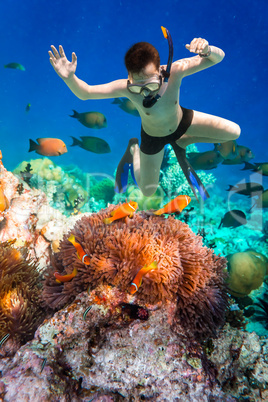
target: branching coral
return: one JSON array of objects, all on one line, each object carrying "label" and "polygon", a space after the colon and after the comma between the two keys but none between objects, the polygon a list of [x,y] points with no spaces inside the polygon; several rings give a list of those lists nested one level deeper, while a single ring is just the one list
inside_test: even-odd
[{"label": "branching coral", "polygon": [[41,322],[43,318],[43,313],[40,304],[40,296],[39,275],[34,262],[26,259],[26,251],[20,251],[12,247],[12,242],[3,242],[0,246],[0,335],[0,339],[9,334],[11,338],[20,344],[22,344],[31,339],[37,327]]},{"label": "branching coral", "polygon": [[[44,285],[43,297],[46,304],[53,308],[57,309],[70,302],[78,293],[87,289],[93,289],[101,283],[113,286],[128,294],[131,282],[139,270],[145,265],[157,260],[157,269],[148,272],[143,278],[142,284],[135,295],[135,303],[142,304],[151,304],[175,302],[177,307],[176,323],[181,324],[186,332],[190,331],[195,337],[210,336],[215,335],[216,328],[224,322],[224,313],[227,301],[224,276],[225,259],[214,255],[212,250],[202,245],[202,238],[194,234],[188,225],[170,216],[169,218],[150,216],[144,213],[136,213],[132,219],[119,220],[110,225],[105,225],[103,221],[115,207],[110,205],[109,209],[84,217],[77,222],[73,230],[66,235],[60,245],[60,252],[55,255],[55,260]],[[90,265],[84,265],[77,256],[75,248],[67,239],[72,232],[90,258]],[[56,282],[52,272],[58,271],[62,274],[68,274],[72,272],[76,266],[78,273],[71,281],[60,284]]]},{"label": "branching coral", "polygon": [[[166,148],[161,170],[162,173],[160,177],[160,185],[166,194],[181,193],[186,194],[191,196],[192,192],[186,179],[184,174],[179,166],[177,159],[173,150],[169,144]],[[199,171],[198,175],[205,186],[215,183],[216,179],[214,175],[210,173],[209,174],[203,171]],[[193,144],[187,147],[187,154],[190,152],[198,152],[197,147]]]}]

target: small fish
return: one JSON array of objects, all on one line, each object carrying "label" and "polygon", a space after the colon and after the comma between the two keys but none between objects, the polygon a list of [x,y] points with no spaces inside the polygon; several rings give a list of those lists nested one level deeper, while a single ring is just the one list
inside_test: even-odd
[{"label": "small fish", "polygon": [[89,265],[90,263],[90,259],[88,255],[89,254],[86,254],[84,250],[80,244],[81,243],[76,242],[75,237],[72,233],[68,239],[74,246],[76,249],[78,258],[82,261],[81,262],[85,264],[85,265]]},{"label": "small fish", "polygon": [[42,364],[41,368],[40,373],[41,374],[46,364],[47,360],[47,358],[44,358]]},{"label": "small fish", "polygon": [[91,306],[87,307],[87,308],[83,314],[83,319],[85,322],[86,318],[86,317],[89,311],[91,310],[92,306]]},{"label": "small fish", "polygon": [[157,262],[158,261],[154,261],[148,266],[146,265],[142,268],[139,271],[132,282],[129,290],[131,294],[133,294],[137,292],[141,285],[143,276],[150,271],[156,269],[158,265]]},{"label": "small fish", "polygon": [[18,70],[25,71],[25,67],[22,64],[14,62],[10,62],[12,63],[9,63],[3,66],[6,68],[14,69]]},{"label": "small fish", "polygon": [[26,106],[25,111],[28,112],[30,111],[31,105],[29,102]]},{"label": "small fish", "polygon": [[10,336],[10,334],[6,334],[0,341],[0,347],[2,347],[2,346],[7,340]]},{"label": "small fish", "polygon": [[180,195],[178,196],[165,205],[160,209],[154,212],[152,212],[156,215],[160,215],[164,214],[177,212],[181,213],[184,208],[191,202],[191,197],[190,197],[187,195]]},{"label": "small fish", "polygon": [[116,104],[124,111],[134,116],[139,117],[140,117],[139,113],[135,106],[134,105],[129,99],[125,98],[115,98],[112,104]]},{"label": "small fish", "polygon": [[68,115],[71,117],[75,118],[82,124],[86,127],[89,128],[95,129],[99,129],[107,127],[107,120],[105,116],[102,113],[98,112],[90,112],[78,113],[77,111],[73,110],[73,115]]},{"label": "small fish", "polygon": [[28,152],[36,151],[36,153],[37,153],[44,156],[58,156],[63,154],[67,152],[67,148],[65,144],[62,140],[55,138],[38,138],[36,141],[39,143],[35,143],[34,141],[30,139],[30,147]]},{"label": "small fish", "polygon": [[264,176],[268,176],[268,162],[260,163],[256,163],[252,164],[247,162],[245,162],[245,165],[243,169],[240,170],[252,170],[250,171],[256,172]]},{"label": "small fish", "polygon": [[113,211],[111,213],[111,217],[110,217],[103,219],[103,221],[105,224],[109,224],[116,220],[127,217],[128,215],[131,219],[138,207],[138,203],[134,201],[130,201],[121,205]]},{"label": "small fish", "polygon": [[80,140],[74,137],[70,137],[73,139],[73,144],[70,146],[78,146],[88,151],[93,152],[99,154],[110,153],[111,151],[109,144],[104,140],[100,138],[91,136],[82,136]]},{"label": "small fish", "polygon": [[219,227],[220,228],[221,226],[226,227],[235,228],[246,224],[247,222],[246,216],[244,212],[239,210],[229,210],[231,211],[227,212],[221,220]]},{"label": "small fish", "polygon": [[255,196],[257,194],[255,193],[263,192],[264,189],[262,185],[258,183],[252,182],[246,182],[244,183],[239,183],[239,184],[234,186],[230,185],[229,184],[229,189],[225,190],[228,191],[235,192],[235,193],[248,196],[249,197]]},{"label": "small fish", "polygon": [[3,188],[1,184],[1,181],[0,184],[0,213],[4,211],[9,208],[9,202],[4,192]]},{"label": "small fish", "polygon": [[232,165],[241,164],[245,162],[247,162],[255,157],[252,151],[248,147],[237,145],[237,152],[238,152],[237,156],[233,159],[225,159],[222,163],[222,164],[227,165]]},{"label": "small fish", "polygon": [[230,140],[232,141],[227,141],[223,143],[214,144],[215,146],[215,148],[214,149],[219,152],[221,156],[225,159],[234,159],[238,154],[238,150],[237,145],[235,140]]},{"label": "small fish", "polygon": [[54,275],[56,279],[56,280],[58,283],[67,282],[71,281],[77,274],[77,268],[75,267],[72,272],[71,274],[62,275],[58,272],[55,272]]},{"label": "small fish", "polygon": [[223,160],[223,158],[218,151],[212,150],[211,151],[201,152],[192,152],[187,154],[187,158],[189,162],[192,166],[194,170],[210,170],[216,168]]}]

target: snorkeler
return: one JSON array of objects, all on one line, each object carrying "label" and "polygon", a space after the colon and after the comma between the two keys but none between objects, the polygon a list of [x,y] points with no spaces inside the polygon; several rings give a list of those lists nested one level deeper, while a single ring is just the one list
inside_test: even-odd
[{"label": "snorkeler", "polygon": [[141,143],[139,148],[138,139],[131,139],[117,171],[116,180],[116,191],[121,192],[126,190],[128,167],[133,174],[135,181],[145,196],[151,196],[157,190],[161,165],[164,154],[164,148],[166,144],[171,144],[183,171],[196,197],[196,188],[204,200],[209,195],[186,158],[185,149],[189,144],[201,142],[206,143],[221,143],[237,139],[240,134],[240,127],[235,123],[223,118],[184,108],[179,105],[179,89],[183,78],[219,63],[224,57],[224,51],[214,46],[210,46],[207,40],[200,38],[195,38],[185,47],[192,53],[196,53],[196,56],[172,62],[173,56],[173,47],[170,34],[167,29],[162,27],[163,33],[169,44],[169,58],[166,66],[160,66],[160,59],[158,51],[150,44],[146,42],[140,42],[133,45],[127,52],[125,56],[125,64],[128,71],[128,79],[120,79],[106,84],[90,86],[75,75],[77,64],[77,56],[73,51],[71,63],[66,57],[62,46],[59,46],[59,53],[53,45],[49,54],[51,64],[57,73],[76,96],[83,100],[116,98],[125,97],[132,101],[140,115],[142,124],[141,133]]}]

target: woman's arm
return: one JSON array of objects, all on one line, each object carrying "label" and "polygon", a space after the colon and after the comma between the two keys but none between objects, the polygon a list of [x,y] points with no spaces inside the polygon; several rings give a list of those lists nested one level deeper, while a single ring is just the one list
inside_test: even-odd
[{"label": "woman's arm", "polygon": [[95,85],[91,86],[77,77],[75,73],[77,65],[77,56],[73,51],[72,56],[72,62],[68,61],[62,46],[59,46],[59,53],[54,46],[51,46],[52,50],[48,52],[50,57],[50,62],[56,72],[63,80],[73,93],[79,98],[83,100],[92,99],[103,99],[121,97],[126,96],[127,92],[127,80],[125,79],[117,80],[106,84],[100,85]]},{"label": "woman's arm", "polygon": [[185,76],[190,75],[219,63],[224,58],[225,54],[221,49],[214,46],[209,46],[208,42],[204,39],[200,38],[194,38],[191,43],[186,45],[186,47],[190,52],[199,54],[196,56],[179,60],[173,63],[172,68],[174,65],[174,71],[180,74],[182,79]]}]

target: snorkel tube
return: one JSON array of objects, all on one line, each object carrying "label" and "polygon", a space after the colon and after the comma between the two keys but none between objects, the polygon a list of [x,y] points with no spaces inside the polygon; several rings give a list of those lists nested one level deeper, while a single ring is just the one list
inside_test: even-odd
[{"label": "snorkel tube", "polygon": [[161,87],[157,95],[153,97],[148,96],[144,98],[143,102],[143,106],[146,108],[150,108],[151,107],[162,97],[166,90],[167,89],[168,81],[170,74],[171,67],[173,58],[173,42],[171,36],[169,32],[165,27],[161,26],[162,31],[164,36],[168,41],[169,49],[169,55],[166,70],[162,70],[162,74],[164,77],[164,79]]}]

